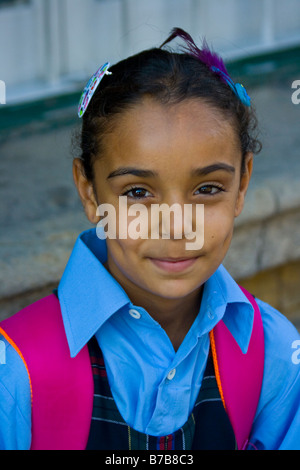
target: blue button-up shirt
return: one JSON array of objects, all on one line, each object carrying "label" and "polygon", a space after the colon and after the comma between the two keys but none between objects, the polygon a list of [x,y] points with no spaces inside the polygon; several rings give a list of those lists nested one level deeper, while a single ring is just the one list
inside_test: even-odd
[{"label": "blue button-up shirt", "polygon": [[[186,421],[193,407],[200,388],[209,349],[209,332],[222,318],[243,352],[247,351],[253,323],[253,308],[240,289],[222,265],[205,284],[199,313],[176,353],[165,331],[142,307],[132,304],[125,291],[103,266],[106,260],[106,242],[98,239],[94,229],[85,232],[78,238],[58,288],[58,292],[67,339],[73,358],[95,334],[103,353],[109,381],[114,398],[121,414],[127,423],[138,431],[159,436],[171,433],[182,426]],[[251,444],[259,449],[287,449],[300,450],[300,356],[294,348],[300,345],[300,335],[285,317],[264,302],[257,300],[262,316],[265,338],[265,367],[261,395],[251,435]],[[11,346],[0,336],[1,344],[5,346],[5,358],[0,365],[0,449],[30,449],[31,430],[30,390],[26,371],[23,363]]]}]

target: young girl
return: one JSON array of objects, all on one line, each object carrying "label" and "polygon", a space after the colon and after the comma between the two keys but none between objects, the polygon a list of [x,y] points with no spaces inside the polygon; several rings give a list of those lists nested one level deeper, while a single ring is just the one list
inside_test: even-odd
[{"label": "young girl", "polygon": [[[5,346],[5,363],[0,365],[0,449],[101,449],[128,450],[256,449],[300,449],[299,427],[300,367],[292,358],[300,336],[286,318],[264,302],[253,298],[238,286],[221,264],[231,243],[235,218],[241,213],[252,170],[253,154],[259,151],[259,143],[254,136],[255,116],[245,89],[232,81],[221,59],[204,44],[200,51],[189,35],[176,28],[162,47],[144,51],[112,66],[107,64],[94,75],[85,90],[80,103],[79,115],[82,119],[81,156],[75,159],[73,167],[74,178],[87,218],[97,226],[79,236],[56,292],[2,323],[0,339]],[[187,46],[176,54],[163,46],[176,37],[181,37]],[[170,211],[169,226],[163,216],[173,207],[182,210],[180,218]],[[164,209],[155,225],[152,210],[158,206]],[[182,216],[191,207],[190,218]],[[199,243],[192,245],[192,233]],[[241,431],[248,419],[248,430]],[[107,228],[104,234],[99,224]]]}]

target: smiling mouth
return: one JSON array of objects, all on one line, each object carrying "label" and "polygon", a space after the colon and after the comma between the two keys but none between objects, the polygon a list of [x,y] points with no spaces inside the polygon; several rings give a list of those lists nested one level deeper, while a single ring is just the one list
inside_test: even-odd
[{"label": "smiling mouth", "polygon": [[165,271],[172,272],[180,272],[185,270],[189,268],[194,265],[194,264],[198,258],[199,257],[194,257],[192,258],[149,258],[152,263],[157,267]]}]

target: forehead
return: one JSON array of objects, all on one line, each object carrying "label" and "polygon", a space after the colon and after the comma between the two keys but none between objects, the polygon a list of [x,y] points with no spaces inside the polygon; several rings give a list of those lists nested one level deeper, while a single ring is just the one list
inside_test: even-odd
[{"label": "forehead", "polygon": [[109,133],[104,136],[104,160],[109,167],[124,164],[150,163],[159,167],[169,167],[198,166],[207,162],[201,160],[219,159],[226,160],[233,165],[239,165],[241,157],[236,133],[231,121],[225,119],[222,113],[200,100],[187,100],[178,104],[164,105],[150,99],[146,99],[127,110],[116,117]]}]

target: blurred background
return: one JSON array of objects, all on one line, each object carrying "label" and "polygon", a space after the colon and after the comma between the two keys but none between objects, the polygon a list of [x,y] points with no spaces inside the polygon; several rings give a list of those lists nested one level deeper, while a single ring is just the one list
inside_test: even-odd
[{"label": "blurred background", "polygon": [[300,80],[300,0],[147,0],[0,0],[0,319],[7,317],[29,303],[49,293],[58,283],[79,232],[89,228],[72,181],[72,158],[78,154],[75,135],[78,130],[77,105],[85,83],[101,64],[107,61],[113,63],[140,50],[161,45],[174,25],[186,29],[199,44],[204,36],[210,45],[224,57],[232,77],[245,85],[257,110],[259,120],[263,150],[255,159],[255,168],[243,214],[237,221],[232,245],[224,263],[233,276],[253,293],[278,309],[300,329],[300,106],[293,97],[295,82]]}]

